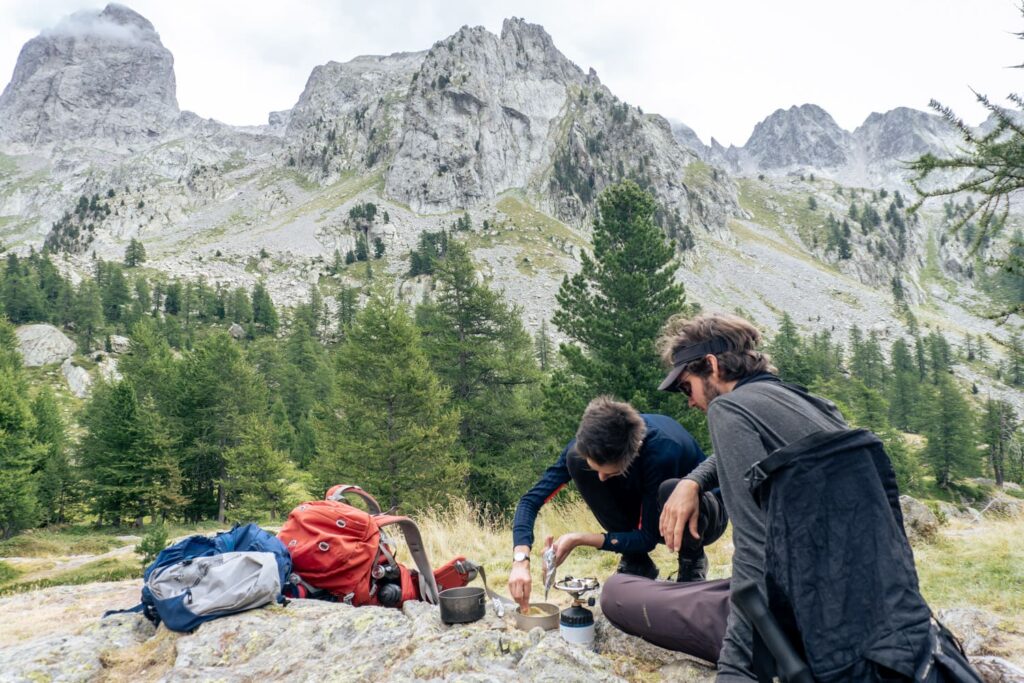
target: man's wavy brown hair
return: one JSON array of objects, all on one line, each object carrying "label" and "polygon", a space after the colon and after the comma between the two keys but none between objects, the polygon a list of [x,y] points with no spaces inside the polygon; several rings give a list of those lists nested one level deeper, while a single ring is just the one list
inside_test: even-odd
[{"label": "man's wavy brown hair", "polygon": [[[751,323],[735,315],[719,313],[711,313],[690,318],[680,315],[671,317],[663,328],[658,343],[658,349],[664,362],[668,367],[672,367],[672,356],[683,347],[717,338],[724,339],[729,347],[727,351],[717,354],[720,377],[723,381],[733,381],[764,372],[777,372],[767,355],[756,349],[762,340],[761,334]],[[711,375],[711,367],[705,357],[687,364],[683,371],[703,378]]]}]

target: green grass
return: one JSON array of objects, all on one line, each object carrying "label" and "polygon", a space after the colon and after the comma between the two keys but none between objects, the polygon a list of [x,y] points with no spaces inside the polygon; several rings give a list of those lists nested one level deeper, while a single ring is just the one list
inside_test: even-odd
[{"label": "green grass", "polygon": [[828,212],[820,206],[817,210],[811,210],[807,204],[807,194],[803,193],[792,194],[776,191],[759,181],[752,179],[739,179],[737,183],[739,188],[739,202],[741,207],[752,215],[755,222],[779,232],[784,232],[789,228],[795,229],[797,235],[804,245],[809,248],[815,244],[823,244],[826,238],[825,221]]},{"label": "green grass", "polygon": [[933,476],[923,477],[916,490],[912,492],[916,497],[938,501],[942,501],[960,505],[962,500],[972,504],[990,499],[994,491],[986,486],[965,482],[954,482],[947,488],[937,486]]},{"label": "green grass", "polygon": [[21,574],[17,569],[6,562],[0,561],[0,585],[11,582]]},{"label": "green grass", "polygon": [[779,213],[773,203],[774,199],[773,194],[760,182],[752,179],[742,178],[737,180],[739,191],[739,205],[753,216],[753,221],[763,226],[777,230],[781,228]]},{"label": "green grass", "polygon": [[335,209],[364,191],[377,186],[383,181],[383,172],[359,176],[352,172],[346,172],[339,180],[316,194],[307,201],[291,207],[282,214],[277,217],[275,222],[267,226],[269,230],[275,230],[292,222],[302,215],[315,212],[328,212]]},{"label": "green grass", "polygon": [[517,257],[517,270],[528,275],[536,275],[540,270],[562,273],[564,260],[568,258],[563,249],[570,246],[577,250],[585,248],[586,244],[577,233],[564,224],[534,208],[517,192],[508,192],[495,204],[500,216],[493,220],[485,233],[478,224],[466,237],[466,244],[471,250],[501,246],[517,248],[520,252]]},{"label": "green grass", "polygon": [[132,558],[106,558],[94,561],[40,580],[10,583],[0,586],[0,596],[55,586],[84,584],[96,582],[117,581],[133,578],[140,578],[142,571],[138,559]]},{"label": "green grass", "polygon": [[957,538],[941,536],[934,542],[914,549],[923,594],[934,608],[977,607],[1017,620],[1024,618],[1024,534],[1020,533],[1020,521],[988,522],[984,528]]},{"label": "green grass", "polygon": [[0,543],[0,557],[57,557],[71,555],[101,554],[128,544],[110,535],[93,533],[88,535],[66,532],[58,533],[34,530],[19,535]]},{"label": "green grass", "polygon": [[687,185],[699,188],[708,188],[713,182],[714,169],[704,161],[696,160],[684,168],[684,181]]}]

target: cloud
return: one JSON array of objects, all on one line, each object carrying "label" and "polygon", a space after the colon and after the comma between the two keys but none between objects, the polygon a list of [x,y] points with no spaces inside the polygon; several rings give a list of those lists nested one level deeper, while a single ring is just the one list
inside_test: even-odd
[{"label": "cloud", "polygon": [[118,21],[120,12],[132,11],[117,5],[111,5],[112,13],[87,10],[78,11],[60,20],[56,25],[42,30],[41,35],[45,37],[64,37],[74,39],[96,38],[102,41],[133,45],[152,43],[156,35],[152,29],[134,22]]}]

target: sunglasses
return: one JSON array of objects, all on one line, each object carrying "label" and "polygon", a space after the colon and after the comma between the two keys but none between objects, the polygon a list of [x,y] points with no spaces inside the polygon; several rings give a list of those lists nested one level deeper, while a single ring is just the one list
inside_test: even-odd
[{"label": "sunglasses", "polygon": [[692,392],[691,386],[689,380],[684,380],[680,379],[677,383],[677,387],[678,391],[684,394],[687,398],[691,398]]}]

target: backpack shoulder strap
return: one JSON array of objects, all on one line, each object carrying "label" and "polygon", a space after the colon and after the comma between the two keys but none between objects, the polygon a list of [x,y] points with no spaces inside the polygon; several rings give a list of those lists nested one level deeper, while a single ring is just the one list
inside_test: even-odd
[{"label": "backpack shoulder strap", "polygon": [[379,528],[391,525],[398,525],[402,532],[411,555],[419,571],[421,584],[426,589],[421,592],[428,603],[433,604],[438,604],[438,590],[433,573],[420,532],[414,521],[405,516],[387,515],[375,515],[373,519]]},{"label": "backpack shoulder strap", "polygon": [[367,505],[371,515],[380,515],[382,510],[377,500],[358,486],[341,484],[331,487],[327,492],[325,499],[335,501],[343,501],[344,497],[349,494],[354,495],[363,500]]}]

